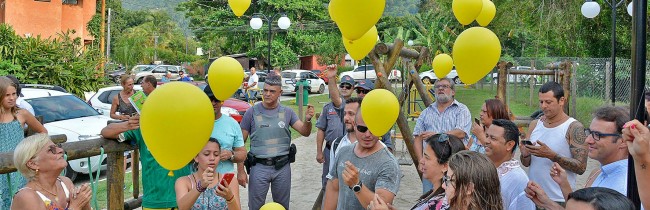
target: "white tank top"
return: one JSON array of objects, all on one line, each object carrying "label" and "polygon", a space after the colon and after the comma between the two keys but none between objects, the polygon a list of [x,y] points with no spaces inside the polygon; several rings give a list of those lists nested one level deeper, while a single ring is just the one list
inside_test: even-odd
[{"label": "white tank top", "polygon": [[[530,138],[531,142],[541,141],[547,145],[552,150],[562,157],[572,157],[569,144],[566,137],[569,126],[576,120],[573,118],[569,118],[568,120],[558,126],[551,128],[545,127],[543,122],[539,121],[531,134]],[[539,184],[551,200],[558,202],[565,202],[562,192],[558,184],[550,177],[550,170],[554,162],[549,159],[532,155],[529,171],[529,179]],[[576,174],[570,171],[566,170],[569,182],[572,188],[575,188]]]}]

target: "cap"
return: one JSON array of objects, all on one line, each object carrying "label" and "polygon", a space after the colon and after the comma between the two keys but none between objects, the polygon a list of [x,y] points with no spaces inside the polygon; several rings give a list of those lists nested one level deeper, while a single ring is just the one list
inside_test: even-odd
[{"label": "cap", "polygon": [[355,80],[350,76],[348,75],[346,75],[342,77],[341,80],[340,84],[347,83],[351,85],[354,85],[355,84]]},{"label": "cap", "polygon": [[209,97],[214,97],[213,90],[212,92],[211,88],[209,84],[203,89],[203,92]]},{"label": "cap", "polygon": [[374,88],[374,84],[371,80],[367,79],[360,81],[356,84],[355,88],[361,88],[367,90],[373,90]]}]

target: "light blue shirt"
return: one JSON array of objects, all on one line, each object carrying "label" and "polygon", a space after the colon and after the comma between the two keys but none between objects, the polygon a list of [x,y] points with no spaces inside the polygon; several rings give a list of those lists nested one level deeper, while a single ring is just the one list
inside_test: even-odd
[{"label": "light blue shirt", "polygon": [[[222,115],[219,119],[215,120],[213,130],[210,137],[215,138],[219,141],[222,151],[227,150],[234,151],[235,147],[236,148],[245,146],[244,145],[243,137],[240,126],[231,116]],[[220,162],[217,168],[217,172],[222,173],[235,172],[234,163],[229,160],[220,161]]]},{"label": "light blue shirt", "polygon": [[[422,112],[418,118],[414,130],[413,135],[416,136],[426,131],[431,131],[441,133],[456,129],[462,130],[466,135],[466,140],[469,135],[471,128],[471,114],[467,106],[454,99],[453,103],[441,113],[437,107],[437,102],[435,102],[425,109]],[[423,138],[423,145],[425,143]]]},{"label": "light blue shirt", "polygon": [[624,195],[627,195],[627,186],[628,164],[628,159],[624,159],[605,165],[601,166],[601,172],[596,178],[593,183],[591,187],[603,187],[612,189],[617,191]]}]

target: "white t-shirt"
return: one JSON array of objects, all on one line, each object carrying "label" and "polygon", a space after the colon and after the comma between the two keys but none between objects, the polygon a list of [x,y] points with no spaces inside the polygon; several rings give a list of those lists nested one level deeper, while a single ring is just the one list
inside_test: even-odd
[{"label": "white t-shirt", "polygon": [[250,78],[249,76],[248,84],[249,88],[254,88],[252,89],[258,88],[258,84],[257,84],[259,79],[257,74],[251,74]]}]

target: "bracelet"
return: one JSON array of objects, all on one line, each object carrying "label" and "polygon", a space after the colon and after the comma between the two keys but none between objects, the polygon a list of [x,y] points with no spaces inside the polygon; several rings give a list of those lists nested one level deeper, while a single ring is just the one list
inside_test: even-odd
[{"label": "bracelet", "polygon": [[196,185],[196,187],[197,191],[201,193],[205,191],[207,188],[208,187],[204,188],[201,186],[201,181],[199,180]]},{"label": "bracelet", "polygon": [[234,199],[234,193],[229,200],[228,198],[226,201],[228,203],[232,203]]}]

